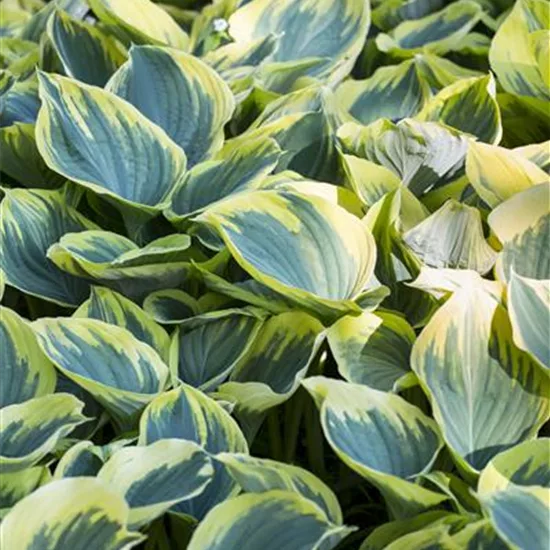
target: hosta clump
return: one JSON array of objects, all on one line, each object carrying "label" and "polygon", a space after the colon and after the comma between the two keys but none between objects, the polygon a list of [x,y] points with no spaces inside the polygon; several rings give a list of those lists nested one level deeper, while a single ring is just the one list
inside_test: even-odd
[{"label": "hosta clump", "polygon": [[0,538],[7,549],[282,550],[465,548],[545,550],[549,547],[550,283],[550,138],[548,48],[550,9],[547,0],[486,1],[330,0],[168,0],[5,0],[0,7],[0,150],[2,185],[0,210]]}]

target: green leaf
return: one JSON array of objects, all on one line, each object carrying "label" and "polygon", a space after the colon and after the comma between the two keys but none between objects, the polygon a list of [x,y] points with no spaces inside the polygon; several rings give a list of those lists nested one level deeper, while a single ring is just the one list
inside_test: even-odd
[{"label": "green leaf", "polygon": [[492,268],[496,260],[496,252],[489,246],[484,237],[480,212],[476,208],[465,205],[453,200],[449,200],[438,210],[403,235],[403,240],[426,266],[438,268],[470,269],[485,274]]},{"label": "green leaf", "polygon": [[128,429],[134,425],[145,406],[149,402],[164,389],[168,375],[168,369],[159,356],[150,346],[136,339],[128,330],[94,319],[72,318],[52,318],[36,320],[32,325],[38,336],[42,349],[63,374],[90,393],[100,403],[107,409],[121,430]]},{"label": "green leaf", "polygon": [[478,492],[482,495],[506,489],[511,486],[518,486],[522,487],[539,486],[550,488],[550,441],[547,437],[531,441],[527,441],[497,455],[489,462],[480,475],[478,486]]},{"label": "green leaf", "polygon": [[128,531],[126,527],[129,511],[124,499],[97,479],[89,478],[74,478],[55,481],[42,487],[18,503],[3,520],[0,527],[0,537],[6,546],[26,550],[38,548],[71,548],[75,550],[84,550],[99,546],[105,550],[124,550],[134,547],[145,538],[140,533]]},{"label": "green leaf", "polygon": [[376,528],[364,541],[359,550],[384,550],[389,547],[394,542],[400,540],[410,533],[421,532],[445,526],[455,527],[459,527],[468,521],[466,517],[441,510],[435,510],[422,513],[410,519],[392,521]]},{"label": "green leaf", "polygon": [[543,56],[538,57],[539,47],[539,39],[544,40],[544,35],[537,34],[547,29],[550,13],[548,3],[543,0],[518,0],[510,13],[499,28],[492,42],[489,57],[491,67],[505,91],[522,96],[529,96],[548,101],[550,97],[548,75]]},{"label": "green leaf", "polygon": [[214,471],[211,460],[197,444],[179,439],[163,439],[147,446],[129,447],[118,450],[105,464],[98,473],[97,477],[124,497],[130,507],[129,524],[135,528],[142,526],[160,516],[176,503],[192,498],[200,494],[210,482]]},{"label": "green leaf", "polygon": [[380,29],[386,31],[390,30],[394,28],[404,21],[411,20],[416,20],[426,16],[437,10],[441,9],[445,2],[442,0],[389,0],[382,2],[372,3],[377,6],[373,10],[372,15],[373,23]]},{"label": "green leaf", "polygon": [[95,279],[98,283],[110,286],[137,301],[142,299],[153,290],[177,287],[186,279],[192,267],[191,259],[203,259],[202,255],[195,255],[190,246],[190,238],[186,235],[173,234],[156,240],[141,248],[127,238],[116,233],[99,230],[92,230],[79,233],[67,233],[54,245],[49,248],[47,256],[54,264],[64,271],[82,277]]},{"label": "green leaf", "polygon": [[101,87],[105,85],[111,76],[124,61],[126,57],[125,53],[116,40],[105,34],[98,28],[82,21],[77,20],[64,11],[56,10],[52,15],[48,22],[47,32],[56,52],[60,59],[67,75],[83,82]]},{"label": "green leaf", "polygon": [[466,175],[477,193],[490,207],[494,208],[517,193],[548,180],[548,175],[539,167],[517,151],[471,141],[469,145],[466,161]]},{"label": "green leaf", "polygon": [[[238,263],[257,281],[282,294],[304,308],[318,312],[322,315],[340,315],[344,312],[358,309],[351,300],[359,295],[371,276],[375,261],[376,251],[371,234],[360,221],[340,207],[331,204],[321,198],[290,192],[256,191],[238,195],[206,210],[197,220],[215,228]],[[330,240],[330,246],[318,239],[320,233]],[[274,237],[266,241],[263,237],[268,230]]]},{"label": "green leaf", "polygon": [[77,426],[87,420],[82,411],[84,404],[73,396],[65,393],[58,393],[28,400],[23,403],[11,405],[3,408],[0,417],[0,439],[1,447],[0,464],[2,471],[7,473],[21,470],[35,465],[45,456],[54,449],[57,443]]},{"label": "green leaf", "polygon": [[[287,491],[274,490],[258,494],[247,494],[236,497],[221,504],[209,513],[194,532],[189,545],[188,550],[224,550],[228,548],[262,548],[266,550],[277,550],[281,548],[288,550],[298,550],[309,548],[331,548],[351,532],[350,528],[335,525],[327,520],[323,512],[312,502],[294,493]],[[286,527],[282,530],[278,528],[282,525]]]},{"label": "green leaf", "polygon": [[246,493],[262,493],[276,489],[295,492],[314,503],[322,510],[330,521],[340,526],[343,522],[341,509],[337,499],[333,492],[319,479],[308,471],[295,466],[267,459],[255,458],[245,454],[220,453],[214,458],[221,462]]},{"label": "green leaf", "polygon": [[35,124],[16,122],[14,124],[0,128],[0,155],[2,159],[2,171],[20,183],[26,186],[38,188],[53,189],[63,183],[64,178],[49,169],[40,155],[35,140]]},{"label": "green leaf", "polygon": [[441,186],[459,177],[461,174],[468,145],[468,140],[455,130],[433,122],[423,122],[407,118],[396,125],[385,119],[381,119],[372,125],[365,127],[348,122],[339,128],[338,137],[346,152],[376,163],[389,169],[399,177],[403,185],[408,187],[415,195],[419,196],[434,186]]},{"label": "green leaf", "polygon": [[542,281],[521,277],[512,270],[508,288],[508,308],[513,331],[514,342],[518,348],[528,352],[538,360],[545,368],[550,368],[550,344],[546,328],[550,322],[550,280]]},{"label": "green leaf", "polygon": [[261,413],[287,400],[298,388],[310,365],[317,353],[324,338],[323,325],[316,319],[303,312],[296,311],[284,313],[271,317],[262,324],[256,337],[246,352],[238,361],[230,376],[230,380],[219,387],[215,395],[221,399],[236,403],[236,412],[244,429],[250,436],[253,427],[262,417]]},{"label": "green leaf", "polygon": [[444,437],[459,465],[472,474],[479,472],[496,454],[521,442],[535,437],[538,430],[549,417],[549,381],[539,367],[527,354],[516,348],[512,340],[512,329],[506,312],[494,296],[477,284],[473,283],[458,289],[446,303],[435,313],[414,344],[411,359],[412,367],[431,401],[435,418],[441,427]]},{"label": "green leaf", "polygon": [[226,153],[223,148],[213,160],[201,163],[189,171],[173,193],[171,200],[171,205],[165,213],[168,219],[174,223],[178,224],[200,213],[210,206],[237,193],[258,188],[262,185],[264,179],[276,166],[282,153],[274,139],[260,137],[243,143]]},{"label": "green leaf", "polygon": [[181,290],[175,289],[169,289],[167,290],[161,290],[154,292],[147,296],[143,303],[143,308],[145,312],[157,322],[161,324],[176,324],[199,313],[199,302],[187,293]]},{"label": "green leaf", "polygon": [[219,315],[220,311],[202,316],[202,320],[188,328],[183,325],[174,332],[172,340],[170,364],[174,378],[205,391],[210,391],[214,389],[227,378],[239,360],[250,347],[260,329],[261,323],[258,316],[246,310],[229,311],[226,316]]},{"label": "green leaf", "polygon": [[48,468],[43,466],[38,466],[10,473],[3,472],[0,478],[0,513],[2,517],[18,502],[41,486],[50,481],[51,475]]},{"label": "green leaf", "polygon": [[234,109],[234,100],[230,89],[217,73],[196,57],[173,49],[154,46],[133,46],[129,53],[129,59],[116,73],[109,82],[106,89],[132,104],[146,117],[164,130],[171,139],[185,151],[190,166],[194,166],[220,149],[224,138],[223,127],[230,119]]},{"label": "green leaf", "polygon": [[167,333],[159,326],[138,306],[123,296],[109,289],[100,287],[92,287],[90,298],[82,304],[74,314],[73,317],[96,319],[125,329],[132,333],[135,338],[151,346],[166,363],[168,360],[170,339]]},{"label": "green leaf", "polygon": [[278,44],[273,56],[273,61],[279,62],[303,60],[310,58],[324,58],[324,63],[313,72],[318,77],[327,76],[336,69],[343,74],[349,72],[361,50],[370,22],[370,8],[367,2],[347,0],[335,3],[328,0],[283,0],[275,5],[269,0],[252,0],[234,13],[229,20],[229,32],[235,41],[249,43],[273,33],[278,36]]},{"label": "green leaf", "polygon": [[96,446],[90,441],[80,441],[65,452],[57,464],[54,474],[54,479],[59,479],[71,477],[95,477],[103,465],[104,459],[101,448]]},{"label": "green leaf", "polygon": [[460,48],[466,36],[476,25],[480,20],[483,13],[479,3],[469,0],[460,0],[450,4],[440,11],[416,20],[402,22],[388,34],[379,34],[376,39],[376,44],[379,50],[390,54],[396,57],[411,57],[417,53],[429,52],[441,55]]},{"label": "green leaf", "polygon": [[[142,415],[140,422],[140,432],[139,445],[147,445],[159,440],[170,438],[182,439],[195,442],[203,447],[206,452],[215,455],[221,452],[231,452],[244,453],[248,452],[248,447],[245,439],[237,424],[220,405],[200,391],[184,384],[159,396],[151,402]],[[214,477],[203,493],[196,498],[176,504],[172,511],[188,515],[199,520],[212,508],[226,499],[237,494],[239,490],[236,483],[220,464],[214,462]]]},{"label": "green leaf", "polygon": [[181,49],[186,49],[188,42],[188,36],[165,10],[149,0],[89,0],[89,5],[102,23],[118,38],[125,43],[166,45]]},{"label": "green leaf", "polygon": [[418,115],[418,119],[424,121],[435,121],[476,137],[487,143],[496,143],[500,142],[502,135],[501,115],[496,98],[496,85],[493,75],[489,75],[459,80],[443,89],[429,101]]},{"label": "green leaf", "polygon": [[65,203],[62,193],[53,191],[10,189],[0,204],[0,266],[5,273],[8,284],[28,294],[67,306],[78,306],[89,293],[89,284],[85,281],[63,272],[47,259],[46,252],[50,246],[68,232],[76,232],[96,228],[93,224]]},{"label": "green leaf", "polygon": [[398,396],[376,390],[364,385],[353,384],[319,376],[306,378],[302,383],[315,400],[320,410],[321,424],[326,438],[333,450],[344,463],[378,487],[394,514],[401,516],[419,512],[446,500],[445,496],[433,492],[414,484],[414,478],[430,469],[442,445],[436,423],[426,416],[417,408]]},{"label": "green leaf", "polygon": [[550,183],[543,183],[523,191],[513,196],[493,210],[488,217],[489,225],[504,246],[496,266],[496,274],[501,281],[509,281],[512,269],[521,276],[539,280],[545,280],[550,279],[550,254],[549,239],[550,215],[547,210],[550,198]]},{"label": "green leaf", "polygon": [[358,316],[348,316],[341,318],[327,330],[328,343],[337,363],[339,373],[347,381],[368,386],[381,391],[395,391],[405,376],[410,373],[409,356],[416,336],[412,327],[398,314],[382,312],[373,313],[365,312]]},{"label": "green leaf", "polygon": [[504,491],[499,491],[480,497],[484,508],[494,528],[502,539],[507,543],[509,547],[524,550],[546,550],[550,542],[550,534],[548,528],[548,516],[550,512],[550,489],[539,487],[511,487]]},{"label": "green leaf", "polygon": [[336,97],[342,106],[355,118],[363,124],[369,124],[380,118],[387,118],[391,120],[397,120],[416,115],[422,108],[430,95],[430,89],[417,68],[416,60],[407,60],[398,65],[379,68],[370,78],[361,81],[347,80],[336,89]]},{"label": "green leaf", "polygon": [[184,151],[172,141],[162,129],[151,122],[129,103],[109,92],[60,76],[40,73],[40,96],[43,103],[37,120],[36,135],[38,149],[49,167],[53,170],[97,193],[108,197],[117,202],[139,208],[144,212],[153,213],[162,209],[176,183],[183,175],[186,165],[186,159]]},{"label": "green leaf", "polygon": [[0,386],[0,408],[10,405],[24,402],[30,399],[47,395],[54,392],[57,378],[53,365],[43,353],[38,344],[33,331],[28,323],[14,311],[0,306],[0,370],[2,382]]}]

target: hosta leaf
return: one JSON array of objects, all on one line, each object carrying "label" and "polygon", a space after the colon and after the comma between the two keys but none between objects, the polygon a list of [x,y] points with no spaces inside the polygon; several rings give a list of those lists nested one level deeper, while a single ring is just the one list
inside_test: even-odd
[{"label": "hosta leaf", "polygon": [[14,311],[0,306],[0,374],[2,381],[0,385],[0,408],[5,406],[24,402],[35,397],[40,397],[54,392],[56,384],[56,373],[52,364],[43,353],[29,324]]},{"label": "hosta leaf", "polygon": [[512,269],[519,275],[530,278],[540,280],[550,279],[550,256],[549,237],[550,215],[548,208],[550,197],[550,183],[543,183],[515,195],[497,207],[489,214],[488,221],[490,226],[504,246],[496,266],[496,273],[499,279],[507,282],[510,278]]},{"label": "hosta leaf", "polygon": [[472,284],[460,289],[436,312],[415,343],[411,358],[411,364],[430,398],[436,419],[448,444],[462,468],[474,473],[480,471],[494,455],[534,436],[549,416],[549,380],[529,356],[514,346],[512,339],[512,329],[506,312],[494,297],[480,286]]},{"label": "hosta leaf", "polygon": [[215,159],[200,164],[188,172],[172,195],[171,205],[166,214],[169,220],[177,222],[198,214],[211,205],[236,193],[252,189],[258,188],[264,179],[276,166],[281,155],[281,151],[274,140],[267,138],[260,138],[243,143],[226,155],[223,149]]},{"label": "hosta leaf", "polygon": [[123,496],[130,507],[129,524],[135,527],[148,523],[165,512],[175,503],[198,496],[210,482],[214,471],[211,460],[197,444],[179,439],[163,439],[147,446],[129,447],[118,450],[103,466],[96,477]]},{"label": "hosta leaf", "polygon": [[539,487],[511,487],[504,491],[498,491],[491,494],[480,496],[483,506],[494,528],[499,535],[510,547],[525,550],[545,550],[550,543],[550,533],[548,529],[548,516],[550,512],[550,489]]},{"label": "hosta leaf", "polygon": [[38,96],[38,92],[37,83],[33,80],[29,79],[17,82],[6,92],[1,96],[2,104],[2,108],[0,112],[0,127],[11,126],[17,122],[22,123],[35,123],[40,107],[40,100]]},{"label": "hosta leaf", "polygon": [[443,0],[389,0],[387,1],[378,3],[372,13],[373,23],[380,29],[386,31],[394,28],[404,21],[411,20],[416,20],[426,16],[433,12],[442,8],[445,3]]},{"label": "hosta leaf", "polygon": [[518,193],[535,185],[548,181],[548,175],[534,163],[515,150],[510,150],[500,147],[470,141],[466,162],[466,174],[477,193],[490,207],[494,208],[507,199]]},{"label": "hosta leaf", "polygon": [[341,525],[343,520],[340,506],[333,492],[319,479],[308,471],[295,466],[267,459],[262,459],[243,454],[220,453],[216,456],[216,460],[222,462],[225,467],[240,485],[245,492],[254,493],[262,493],[276,489],[296,492],[319,506],[329,520],[336,524]]},{"label": "hosta leaf", "polygon": [[418,70],[431,89],[432,94],[435,94],[444,88],[462,79],[480,76],[480,72],[456,64],[446,58],[428,53],[415,54],[414,59]]},{"label": "hosta leaf", "polygon": [[60,76],[40,73],[40,93],[43,104],[39,114],[36,131],[38,149],[49,167],[68,178],[100,194],[121,202],[139,207],[146,212],[155,212],[168,197],[173,187],[185,171],[186,163],[185,153],[167,135],[164,131],[146,118],[133,106],[109,92]]},{"label": "hosta leaf", "polygon": [[245,354],[240,358],[231,374],[230,381],[221,385],[215,394],[222,399],[236,403],[237,413],[244,428],[249,416],[251,425],[245,429],[250,434],[259,414],[285,401],[295,392],[319,349],[324,337],[322,324],[316,319],[303,312],[294,311],[282,313],[270,318],[262,324],[258,334]]},{"label": "hosta leaf", "polygon": [[538,360],[544,366],[550,369],[550,344],[547,329],[550,323],[550,280],[538,280],[521,277],[512,271],[508,288],[508,308],[513,331],[514,344],[519,348],[528,352]]},{"label": "hosta leaf", "polygon": [[479,273],[472,270],[461,270],[453,269],[422,267],[418,276],[415,280],[406,285],[418,289],[430,294],[438,300],[447,297],[454,292],[463,289],[469,289],[473,287],[483,288],[487,292],[492,295],[499,301],[502,299],[504,288],[501,282],[488,280],[482,278]]},{"label": "hosta leaf", "polygon": [[429,101],[418,115],[418,119],[424,121],[435,121],[472,135],[487,143],[498,143],[502,136],[501,116],[498,104],[496,100],[496,85],[493,75],[489,75],[460,80],[443,89]]},{"label": "hosta leaf", "polygon": [[416,476],[428,470],[437,456],[442,444],[435,422],[426,416],[417,408],[398,396],[373,389],[366,386],[315,376],[301,382],[314,398],[320,410],[321,423],[325,435],[330,445],[342,461],[377,486],[383,493],[389,506],[398,516],[430,507],[446,499],[443,495],[434,493],[413,483]]},{"label": "hosta leaf", "polygon": [[547,68],[542,62],[543,56],[538,59],[538,37],[549,40],[536,33],[548,29],[548,23],[550,16],[549,5],[543,0],[518,0],[510,13],[499,28],[492,42],[489,57],[491,68],[496,74],[503,88],[508,92],[522,96],[530,96],[548,101],[550,96]]},{"label": "hosta leaf", "polygon": [[409,358],[411,349],[415,339],[415,334],[411,326],[401,316],[391,313],[381,312],[373,313],[365,312],[359,316],[350,315],[342,318],[327,330],[328,343],[337,363],[339,372],[346,381],[363,384],[378,390],[387,391],[395,390],[404,377],[410,372]]},{"label": "hosta leaf", "polygon": [[416,115],[424,105],[430,94],[430,89],[419,73],[415,60],[407,60],[400,64],[377,69],[373,76],[363,81],[348,80],[341,84],[336,91],[336,98],[349,113],[363,124],[368,124],[380,118],[385,118],[398,121],[403,118]]},{"label": "hosta leaf", "polygon": [[187,235],[174,234],[156,240],[141,248],[127,238],[116,233],[98,230],[75,233],[67,233],[59,241],[48,250],[48,258],[63,271],[84,277],[92,278],[102,284],[111,286],[120,292],[136,300],[142,299],[153,290],[177,287],[183,282],[191,269],[190,259],[202,259],[189,251],[190,240]]},{"label": "hosta leaf", "polygon": [[121,40],[126,43],[168,45],[180,49],[186,49],[188,42],[188,36],[179,26],[166,11],[149,0],[89,0],[90,7],[103,24]]},{"label": "hosta leaf", "polygon": [[60,479],[68,477],[80,477],[84,476],[95,477],[104,464],[102,453],[100,448],[96,446],[90,441],[80,441],[65,452],[57,464],[54,475],[54,479]]},{"label": "hosta leaf", "polygon": [[6,282],[26,293],[67,306],[75,306],[81,303],[89,293],[89,283],[59,270],[46,256],[47,249],[67,232],[77,232],[92,228],[96,226],[63,202],[63,195],[58,192],[33,190],[10,189],[0,204],[0,266],[6,274]]},{"label": "hosta leaf", "polygon": [[9,513],[1,524],[0,535],[5,545],[23,550],[31,550],[35,548],[71,548],[75,550],[85,550],[95,547],[107,550],[126,550],[139,544],[144,538],[140,533],[128,531],[126,526],[129,510],[123,498],[100,481],[92,478],[73,478],[54,481],[39,489],[18,503]]},{"label": "hosta leaf", "polygon": [[18,122],[10,126],[0,128],[0,155],[2,159],[2,171],[17,181],[28,187],[52,189],[58,187],[65,179],[61,176],[53,172],[47,167],[38,150],[35,139],[35,125],[30,123],[22,123]]},{"label": "hosta leaf", "polygon": [[479,21],[482,15],[481,6],[476,2],[468,0],[460,0],[452,3],[440,11],[416,20],[402,22],[388,34],[379,34],[376,40],[376,45],[381,51],[390,53],[394,56],[405,57],[411,57],[417,53],[425,51],[442,55],[446,53],[460,48],[465,37]]},{"label": "hosta leaf", "polygon": [[403,240],[421,260],[427,266],[437,268],[471,269],[482,274],[487,273],[492,267],[496,259],[496,252],[489,246],[484,237],[480,213],[477,209],[460,203],[454,200],[449,200],[439,209],[426,219],[403,235]]},{"label": "hosta leaf", "polygon": [[[331,315],[355,308],[350,300],[357,296],[366,284],[372,273],[377,252],[371,234],[359,220],[340,207],[332,205],[323,199],[289,192],[256,191],[241,194],[205,211],[197,220],[213,226],[220,235],[238,263],[257,280],[272,289],[283,294],[301,306]],[[321,233],[331,240],[329,248],[317,238]],[[266,241],[262,237],[267,230],[274,237]]]},{"label": "hosta leaf", "polygon": [[362,127],[349,122],[338,129],[338,137],[347,152],[381,165],[394,172],[417,197],[434,186],[440,186],[461,176],[468,145],[467,139],[452,129],[433,122],[422,122],[407,118],[396,125],[382,118],[370,127]]},{"label": "hosta leaf", "polygon": [[151,346],[167,363],[170,339],[167,333],[159,326],[137,305],[123,296],[109,289],[100,287],[92,287],[90,298],[80,306],[73,317],[95,319],[124,328],[133,334],[135,338]]},{"label": "hosta leaf", "polygon": [[128,62],[122,66],[108,83],[107,89],[132,104],[150,120],[165,130],[168,136],[185,151],[191,167],[220,149],[224,138],[223,127],[231,117],[234,107],[234,100],[231,91],[218,74],[196,57],[173,49],[154,46],[135,46],[130,49]]},{"label": "hosta leaf", "polygon": [[179,328],[173,333],[171,351],[171,367],[174,377],[192,386],[206,391],[214,389],[229,376],[238,361],[251,345],[260,328],[261,322],[257,316],[245,310],[236,310],[223,317],[215,313],[211,316],[205,315],[202,322],[190,329]]},{"label": "hosta leaf", "polygon": [[[212,455],[222,452],[248,452],[247,443],[237,424],[220,405],[200,391],[182,383],[175,389],[165,393],[153,400],[143,413],[140,422],[140,445],[148,444],[167,438],[175,438],[196,442]],[[195,498],[178,504],[172,508],[173,511],[189,515],[200,520],[214,506],[238,492],[238,486],[220,464],[214,462],[214,477],[203,493]]]},{"label": "hosta leaf", "polygon": [[350,69],[359,54],[370,23],[370,11],[368,2],[345,0],[335,3],[328,0],[314,1],[283,0],[275,5],[268,0],[253,0],[236,11],[229,20],[229,32],[236,42],[251,42],[272,33],[279,36],[277,48],[272,56],[274,61],[290,61],[311,58],[325,58],[325,63],[314,72],[318,76],[325,75],[338,65],[343,64],[339,69],[344,74]]},{"label": "hosta leaf", "polygon": [[440,510],[435,510],[422,513],[413,518],[401,520],[393,521],[376,528],[364,541],[359,550],[384,550],[389,547],[394,542],[400,540],[408,534],[422,531],[443,526],[455,526],[459,527],[467,522],[466,517]]},{"label": "hosta leaf", "polygon": [[525,442],[495,456],[484,469],[479,477],[478,492],[483,495],[502,490],[514,485],[522,487],[539,486],[550,488],[550,441],[547,437]]},{"label": "hosta leaf", "polygon": [[56,10],[48,21],[48,35],[62,63],[67,75],[86,83],[102,87],[106,84],[110,77],[125,60],[125,53],[116,41],[96,27],[72,17],[67,12]]},{"label": "hosta leaf", "polygon": [[374,162],[353,155],[343,154],[341,158],[346,180],[355,193],[363,203],[368,207],[372,206],[386,194],[397,189],[400,185],[400,178],[391,170]]},{"label": "hosta leaf", "polygon": [[550,174],[550,141],[539,143],[535,143],[517,148],[513,151],[520,154],[520,155],[536,165],[548,174]]},{"label": "hosta leaf", "polygon": [[193,317],[199,313],[199,304],[197,300],[184,291],[176,289],[169,289],[167,290],[161,290],[154,292],[147,296],[143,303],[143,308],[146,313],[159,323],[164,324],[179,323],[185,319]]},{"label": "hosta leaf", "polygon": [[36,464],[47,454],[53,450],[57,443],[77,426],[87,420],[82,411],[84,404],[73,396],[61,393],[31,399],[23,403],[13,405],[3,408],[0,417],[0,439],[1,447],[0,464],[3,472],[12,472],[22,470]]},{"label": "hosta leaf", "polygon": [[[221,504],[209,513],[193,534],[189,546],[189,550],[201,550],[205,548],[212,550],[224,550],[230,548],[276,550],[283,548],[287,550],[299,550],[307,548],[331,548],[352,531],[348,527],[331,524],[316,504],[294,493],[287,491],[274,490],[258,494],[247,494],[236,497]],[[286,527],[282,530],[277,528],[282,525]]]},{"label": "hosta leaf", "polygon": [[51,479],[51,475],[48,468],[43,466],[38,466],[9,473],[3,472],[0,478],[0,515],[4,516],[15,504],[44,484],[48,483]]},{"label": "hosta leaf", "polygon": [[164,389],[168,375],[168,369],[159,356],[150,346],[136,339],[128,330],[94,319],[70,318],[36,320],[33,325],[45,353],[65,375],[87,391],[112,414],[114,419],[121,428],[130,427],[136,422],[146,404]]}]

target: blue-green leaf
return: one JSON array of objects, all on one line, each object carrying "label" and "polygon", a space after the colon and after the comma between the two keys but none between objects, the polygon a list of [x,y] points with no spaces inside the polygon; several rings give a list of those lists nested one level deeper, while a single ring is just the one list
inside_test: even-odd
[{"label": "blue-green leaf", "polygon": [[2,381],[0,385],[0,408],[10,405],[24,402],[30,399],[43,396],[54,392],[57,378],[53,365],[43,353],[29,324],[14,311],[0,306],[0,377]]},{"label": "blue-green leaf", "polygon": [[125,60],[125,53],[116,40],[105,34],[95,26],[73,18],[67,12],[56,10],[48,22],[48,35],[62,63],[67,75],[86,83],[102,87],[106,84],[110,77]]},{"label": "blue-green leaf", "polygon": [[168,510],[172,505],[199,495],[211,481],[214,471],[211,460],[205,452],[195,443],[178,439],[163,439],[146,446],[128,447],[117,451],[102,467],[97,476],[104,483],[124,496],[130,507],[129,524],[135,528],[148,523]]},{"label": "blue-green leaf", "polygon": [[19,471],[36,464],[48,453],[52,451],[60,440],[67,435],[77,426],[87,420],[82,411],[84,404],[72,395],[61,393],[31,399],[23,403],[13,405],[3,408],[0,417],[0,466],[3,472]]},{"label": "blue-green leaf", "polygon": [[18,503],[3,520],[0,527],[0,537],[6,547],[20,550],[53,549],[70,548],[74,550],[90,550],[95,547],[104,550],[128,550],[144,540],[144,536],[137,532],[128,532],[127,525],[129,509],[123,498],[99,480],[90,478],[71,478],[54,481],[42,487]]},{"label": "blue-green leaf", "polygon": [[168,136],[185,151],[190,167],[209,157],[221,147],[224,137],[223,128],[230,118],[234,109],[233,95],[227,85],[216,72],[194,56],[176,50],[154,46],[133,46],[129,53],[129,60],[116,73],[107,85],[107,89],[132,104],[146,117],[165,130]]},{"label": "blue-green leaf", "polygon": [[119,427],[126,428],[133,426],[147,403],[164,389],[168,375],[168,369],[159,356],[150,346],[136,339],[128,330],[93,319],[71,318],[52,318],[35,321],[33,325],[45,353],[64,374],[87,391],[112,414]]},{"label": "blue-green leaf", "polygon": [[145,212],[153,213],[162,208],[178,180],[182,177],[186,167],[186,156],[182,149],[172,141],[164,131],[145,117],[132,105],[111,93],[61,76],[39,73],[40,95],[43,103],[37,120],[36,135],[38,148],[46,163],[51,169],[80,184],[100,194],[119,202],[141,208]]},{"label": "blue-green leaf", "polygon": [[287,491],[274,490],[258,494],[245,494],[229,500],[219,505],[206,516],[194,533],[189,544],[188,550],[224,550],[232,548],[274,550],[297,550],[319,548],[332,548],[353,530],[329,522],[323,512],[312,502],[294,493]]},{"label": "blue-green leaf", "polygon": [[92,229],[96,226],[66,204],[63,195],[59,192],[32,190],[10,189],[0,205],[0,266],[6,274],[6,282],[26,293],[67,306],[76,306],[82,302],[89,293],[89,283],[83,280],[62,272],[46,256],[47,249],[67,233]]}]

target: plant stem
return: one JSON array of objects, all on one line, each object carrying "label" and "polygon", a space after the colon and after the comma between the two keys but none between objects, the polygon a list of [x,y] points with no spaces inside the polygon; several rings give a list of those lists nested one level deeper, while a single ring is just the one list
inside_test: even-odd
[{"label": "plant stem", "polygon": [[276,406],[267,413],[267,423],[269,440],[270,454],[273,459],[281,461],[283,457],[283,450],[281,433],[279,419],[279,410]]},{"label": "plant stem", "polygon": [[285,449],[284,458],[285,462],[291,463],[294,462],[300,425],[301,423],[304,406],[304,396],[302,388],[298,388],[297,392],[292,397],[285,405],[285,422],[284,426],[285,434]]}]

